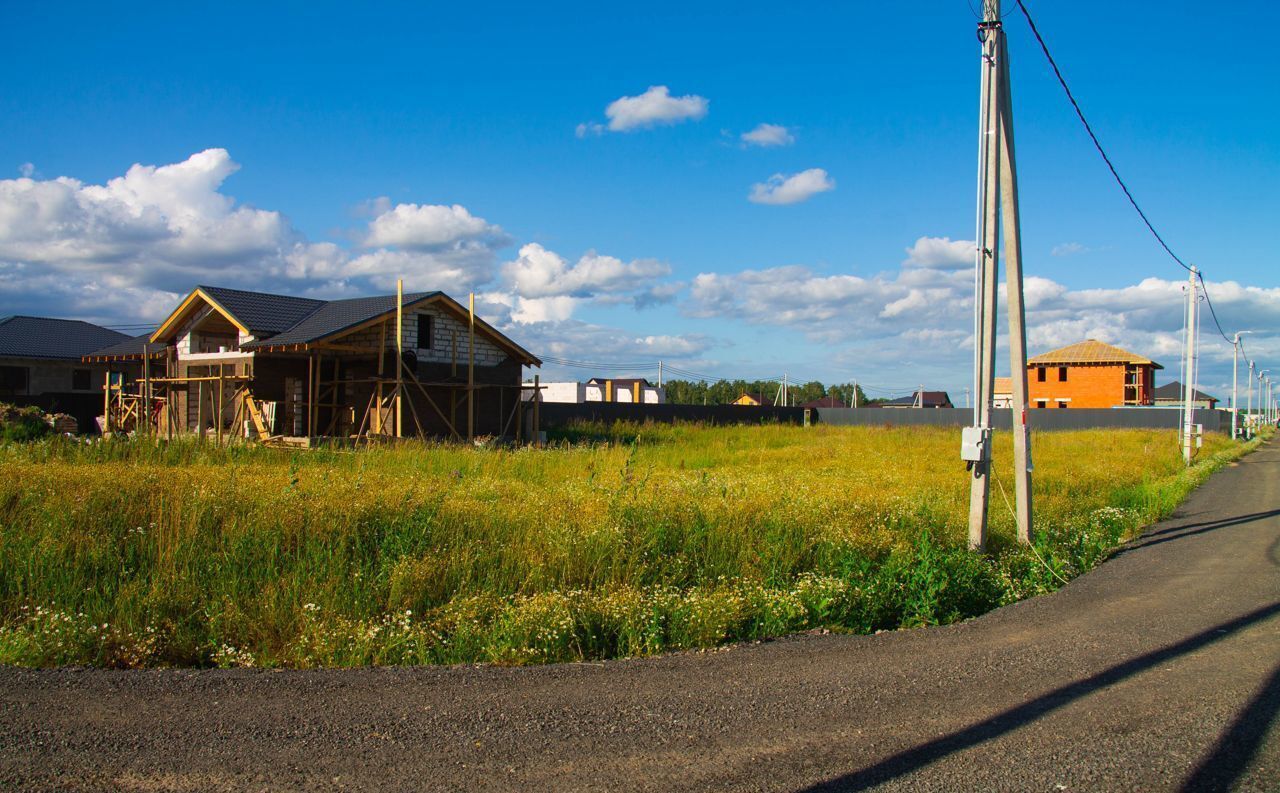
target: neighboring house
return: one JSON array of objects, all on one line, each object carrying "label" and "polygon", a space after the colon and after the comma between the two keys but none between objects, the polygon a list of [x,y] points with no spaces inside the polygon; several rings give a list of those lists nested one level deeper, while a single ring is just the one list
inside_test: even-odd
[{"label": "neighboring house", "polygon": [[[397,359],[397,299],[395,295],[329,301],[199,285],[162,323],[149,340],[164,347],[159,363],[152,367],[152,391],[160,405],[156,420],[161,434],[230,430],[256,436],[467,436],[469,395],[473,398],[474,435],[507,435],[520,428],[519,394],[522,366],[540,366],[541,361],[481,319],[474,321],[474,349],[470,348],[469,310],[441,292],[404,294],[402,300],[402,355]],[[135,357],[120,356],[123,361],[140,360],[145,353],[140,344]],[[474,362],[474,381],[468,382],[470,362]]]},{"label": "neighboring house", "polygon": [[878,404],[883,408],[950,408],[954,407],[946,391],[917,391],[911,395],[897,398]]},{"label": "neighboring house", "polygon": [[848,408],[852,406],[844,402],[837,396],[830,395],[804,403],[800,406],[806,408]]},{"label": "neighboring house", "polygon": [[1033,408],[1103,408],[1150,405],[1154,403],[1154,371],[1163,367],[1151,359],[1093,339],[1085,341],[1035,356],[1028,361],[1029,406]]},{"label": "neighboring house", "polygon": [[[1154,402],[1155,406],[1174,407],[1183,407],[1183,386],[1178,380],[1156,388],[1154,392]],[[1219,400],[1196,389],[1191,401],[1194,408],[1201,409],[1215,409]]]},{"label": "neighboring house", "polygon": [[1012,377],[997,377],[994,379],[993,402],[993,409],[1009,409],[1012,407],[1013,395]]},{"label": "neighboring house", "polygon": [[774,406],[775,403],[773,399],[763,394],[748,394],[744,393],[734,400],[731,404],[741,406]]},{"label": "neighboring house", "polygon": [[[542,402],[579,404],[593,402],[665,404],[665,390],[642,378],[621,378],[615,379],[593,378],[585,382],[559,382],[541,383]],[[525,401],[533,398],[533,382],[525,382],[522,397]]]},{"label": "neighboring house", "polygon": [[83,356],[104,346],[128,340],[128,335],[83,321],[25,316],[0,317],[0,402],[35,405],[49,411],[66,413],[76,418],[83,433],[92,430],[94,411],[100,408],[107,367],[84,362]]}]

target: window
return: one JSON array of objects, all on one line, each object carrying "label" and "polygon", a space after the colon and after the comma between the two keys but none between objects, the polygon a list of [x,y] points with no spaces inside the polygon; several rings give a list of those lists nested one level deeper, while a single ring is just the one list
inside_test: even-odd
[{"label": "window", "polygon": [[29,371],[27,367],[11,366],[0,366],[0,394],[13,395],[25,394],[28,388],[28,377]]},{"label": "window", "polygon": [[1068,402],[1061,400],[1057,401],[1057,408],[1064,409],[1068,408]]},{"label": "window", "polygon": [[1035,408],[1039,409],[1043,409],[1047,408],[1047,400],[1040,399],[1035,401]]},{"label": "window", "polygon": [[1037,367],[1037,382],[1046,382],[1047,376],[1046,378],[1047,369],[1044,367]]},{"label": "window", "polygon": [[1068,376],[1068,371],[1067,367],[1063,366],[1058,368],[1058,382],[1067,382]]},{"label": "window", "polygon": [[417,314],[417,343],[416,345],[418,349],[432,349],[432,344],[433,316],[426,314]]},{"label": "window", "polygon": [[91,384],[90,380],[91,374],[90,370],[86,369],[72,369],[72,390],[79,391],[86,391],[91,389]]}]

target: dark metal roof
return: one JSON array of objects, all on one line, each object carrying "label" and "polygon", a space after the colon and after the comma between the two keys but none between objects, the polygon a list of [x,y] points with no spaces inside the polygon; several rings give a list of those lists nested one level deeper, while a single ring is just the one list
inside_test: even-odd
[{"label": "dark metal roof", "polygon": [[[923,391],[922,406],[927,408],[938,407],[953,407],[946,391]],[[881,403],[881,406],[915,406],[920,392],[914,392],[910,395],[898,398]]]},{"label": "dark metal roof", "polygon": [[[295,325],[269,338],[256,340],[242,345],[246,350],[258,347],[279,346],[310,343],[336,334],[396,310],[396,295],[386,295],[325,302]],[[404,305],[408,305],[441,293],[425,292],[404,294]]]},{"label": "dark metal roof", "polygon": [[653,387],[653,384],[645,378],[617,378],[593,377],[586,382],[592,384],[602,385],[607,381],[611,381],[615,387],[622,387],[629,388],[636,383],[640,383],[645,387]]},{"label": "dark metal roof", "polygon": [[210,286],[196,287],[214,300],[246,327],[256,337],[278,334],[299,324],[302,320],[326,305],[326,301],[307,298],[271,294]]},{"label": "dark metal roof", "polygon": [[146,354],[154,357],[163,354],[166,348],[166,344],[149,342],[150,332],[115,343],[94,351],[84,356],[87,359],[110,359],[141,358]]},{"label": "dark metal roof", "polygon": [[42,359],[67,359],[78,360],[87,354],[107,345],[129,339],[125,334],[83,321],[25,316],[0,317],[0,356]]},{"label": "dark metal roof", "polygon": [[[1174,381],[1158,387],[1154,390],[1153,395],[1154,399],[1161,400],[1166,400],[1181,401],[1183,385],[1178,381]],[[1207,401],[1216,402],[1221,401],[1216,398],[1202,392],[1196,389],[1192,401]]]}]

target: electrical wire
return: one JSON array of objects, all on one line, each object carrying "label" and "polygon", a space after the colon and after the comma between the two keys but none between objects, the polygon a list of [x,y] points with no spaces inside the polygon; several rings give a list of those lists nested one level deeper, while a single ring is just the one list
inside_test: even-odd
[{"label": "electrical wire", "polygon": [[1167,254],[1179,265],[1186,270],[1195,272],[1219,335],[1229,344],[1234,343],[1224,330],[1217,316],[1202,272],[1194,269],[1175,253],[1156,229],[1136,200],[1114,165],[1088,121],[1039,31],[1023,0],[1014,0],[1028,23],[1029,27],[1075,112],[1096,149],[1110,171],[1114,179],[1144,224]]},{"label": "electrical wire", "polygon": [[1138,203],[1121,177],[1084,114],[1035,24],[1023,0],[1016,0],[1017,5],[1026,19],[1031,31],[1041,48],[1058,81],[1099,154],[1106,164],[1115,180],[1147,228],[1172,259],[1189,272],[1192,268],[1176,255],[1156,229]]}]

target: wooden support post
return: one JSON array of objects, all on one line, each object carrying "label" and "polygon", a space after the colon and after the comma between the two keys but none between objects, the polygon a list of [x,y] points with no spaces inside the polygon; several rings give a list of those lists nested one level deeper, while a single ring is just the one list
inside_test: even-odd
[{"label": "wooden support post", "polygon": [[1011,89],[1007,44],[1002,34],[999,39],[999,55],[1001,78],[999,128],[999,178],[1006,267],[1009,322],[1009,344],[1012,386],[1012,423],[1014,450],[1015,513],[1019,542],[1030,545],[1032,538],[1032,460],[1027,407],[1027,358],[1018,190],[1016,174]]},{"label": "wooden support post", "polygon": [[223,442],[223,416],[224,394],[224,364],[219,363],[219,373],[217,389],[216,430],[216,441],[220,447]]},{"label": "wooden support post", "polygon": [[314,391],[315,369],[315,356],[311,354],[308,358],[308,364],[307,397],[306,406],[307,416],[305,424],[308,438],[313,435],[314,423],[313,407],[314,403],[313,397]]},{"label": "wooden support post", "polygon": [[467,441],[474,440],[474,393],[475,389],[474,368],[475,322],[475,298],[474,293],[469,293],[469,325],[468,358],[467,409]]},{"label": "wooden support post", "polygon": [[103,389],[104,397],[103,422],[102,431],[104,435],[111,432],[111,412],[110,397],[111,371],[109,365],[104,374],[104,384]]},{"label": "wooden support post", "polygon": [[144,405],[144,413],[146,424],[146,434],[151,435],[153,428],[151,424],[152,418],[152,402],[150,390],[150,359],[146,349],[146,342],[144,341],[143,346],[142,381],[141,392],[142,398]]},{"label": "wooden support post", "polygon": [[395,436],[399,439],[402,435],[403,360],[403,279],[397,279],[397,288],[396,333],[396,352],[398,363],[396,370],[395,412]]},{"label": "wooden support post", "polygon": [[532,430],[533,436],[532,440],[535,447],[541,448],[542,445],[540,435],[540,410],[541,398],[540,375],[535,375],[534,380],[534,398],[533,411]]},{"label": "wooden support post", "polygon": [[197,403],[196,426],[200,441],[205,440],[204,413],[203,397],[205,384],[204,380],[196,381],[197,393]]}]

